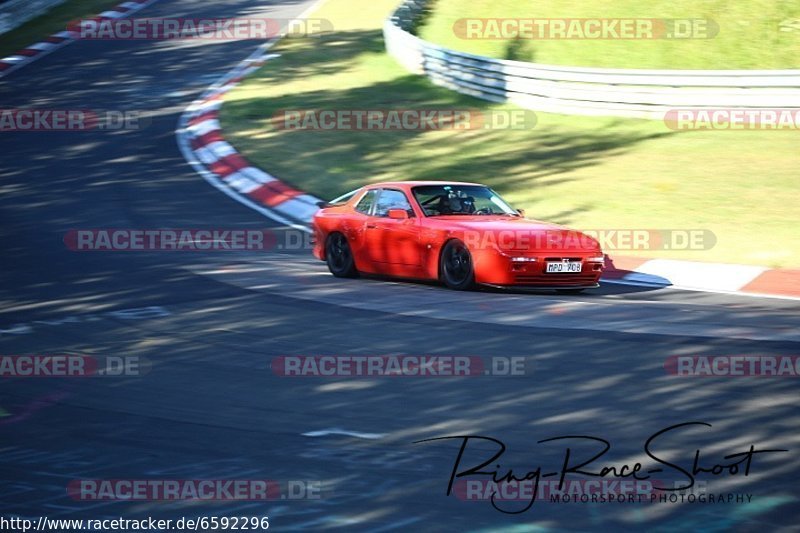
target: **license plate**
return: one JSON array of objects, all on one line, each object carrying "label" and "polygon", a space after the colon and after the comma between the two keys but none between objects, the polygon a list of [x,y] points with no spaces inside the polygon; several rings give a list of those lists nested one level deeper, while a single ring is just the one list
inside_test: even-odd
[{"label": "license plate", "polygon": [[577,261],[573,262],[546,262],[546,273],[580,273],[582,269],[582,263]]}]

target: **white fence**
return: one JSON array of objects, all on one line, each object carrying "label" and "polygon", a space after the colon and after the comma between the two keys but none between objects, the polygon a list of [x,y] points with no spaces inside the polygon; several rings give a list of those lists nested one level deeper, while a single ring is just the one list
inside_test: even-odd
[{"label": "white fence", "polygon": [[385,24],[383,31],[387,51],[409,71],[425,75],[436,84],[482,99],[499,102],[509,101],[527,109],[570,114],[623,116],[662,119],[668,110],[680,108],[800,108],[800,70],[663,70],[605,69],[558,66],[489,58],[452,50],[424,41],[410,32],[428,0],[405,0]]},{"label": "white fence", "polygon": [[9,0],[5,2],[0,2],[0,34],[5,33],[21,25],[31,19],[64,2],[66,0]]}]

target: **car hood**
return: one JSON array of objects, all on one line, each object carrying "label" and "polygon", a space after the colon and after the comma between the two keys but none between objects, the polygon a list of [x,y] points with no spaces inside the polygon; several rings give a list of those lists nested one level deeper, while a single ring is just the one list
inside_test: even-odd
[{"label": "car hood", "polygon": [[435,223],[440,223],[452,228],[459,228],[490,231],[499,230],[523,230],[540,231],[564,229],[569,229],[556,224],[519,217],[491,216],[479,215],[481,216],[454,215],[456,216],[444,216],[430,217],[429,220]]},{"label": "car hood", "polygon": [[599,243],[593,238],[579,231],[556,224],[518,217],[464,216],[436,216],[428,219],[432,226],[436,226],[461,233],[468,246],[482,248],[489,247],[498,248],[504,251],[552,251],[556,252],[569,251],[600,252]]}]

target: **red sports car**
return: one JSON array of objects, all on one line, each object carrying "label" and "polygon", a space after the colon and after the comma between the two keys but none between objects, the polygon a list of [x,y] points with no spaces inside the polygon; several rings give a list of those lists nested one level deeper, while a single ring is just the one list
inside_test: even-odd
[{"label": "red sports car", "polygon": [[361,273],[420,279],[439,280],[452,289],[465,290],[477,284],[504,287],[521,286],[554,289],[570,293],[596,287],[604,265],[604,255],[597,241],[585,234],[556,225],[527,219],[487,186],[472,183],[424,181],[383,183],[366,186],[321,206],[313,221],[314,256],[326,262],[332,274],[338,277],[354,277]]}]

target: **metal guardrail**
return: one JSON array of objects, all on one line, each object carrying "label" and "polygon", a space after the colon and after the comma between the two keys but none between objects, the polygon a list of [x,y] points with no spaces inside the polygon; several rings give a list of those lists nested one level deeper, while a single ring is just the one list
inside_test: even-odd
[{"label": "metal guardrail", "polygon": [[0,35],[1,35],[44,13],[49,9],[66,1],[67,0],[8,0],[4,2],[0,2]]},{"label": "metal guardrail", "polygon": [[800,108],[800,70],[666,70],[604,69],[548,65],[490,58],[452,50],[423,40],[410,33],[426,7],[427,0],[404,0],[384,25],[383,34],[387,51],[409,71],[426,76],[437,84],[474,97],[497,102],[511,102],[528,109],[567,114],[604,115],[663,119],[668,110],[682,108]]}]

